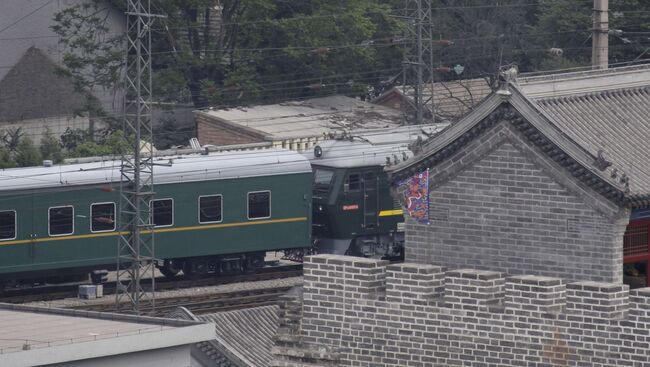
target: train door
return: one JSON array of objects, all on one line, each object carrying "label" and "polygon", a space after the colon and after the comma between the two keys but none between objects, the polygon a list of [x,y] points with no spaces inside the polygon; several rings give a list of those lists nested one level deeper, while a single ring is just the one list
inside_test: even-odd
[{"label": "train door", "polygon": [[35,218],[38,216],[36,210],[34,200],[35,194],[31,194],[29,199],[31,203],[28,211],[26,211],[30,214],[28,220],[29,233],[28,235],[30,240],[29,244],[28,253],[30,263],[35,263],[36,251],[37,228],[37,223],[35,223]]},{"label": "train door", "polygon": [[362,182],[363,186],[363,227],[367,229],[377,228],[378,224],[378,178],[376,172],[372,170],[363,172],[363,178]]}]

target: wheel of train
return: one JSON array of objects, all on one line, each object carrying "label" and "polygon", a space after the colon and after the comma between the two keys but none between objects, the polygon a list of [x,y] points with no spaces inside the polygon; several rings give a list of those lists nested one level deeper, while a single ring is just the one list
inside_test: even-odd
[{"label": "wheel of train", "polygon": [[161,274],[168,278],[174,278],[182,271],[185,276],[189,278],[197,278],[208,275],[229,275],[247,273],[252,273],[264,266],[264,259],[265,253],[260,253],[238,254],[229,256],[209,257],[200,257],[180,259],[169,259],[164,261],[163,265],[159,267]]}]

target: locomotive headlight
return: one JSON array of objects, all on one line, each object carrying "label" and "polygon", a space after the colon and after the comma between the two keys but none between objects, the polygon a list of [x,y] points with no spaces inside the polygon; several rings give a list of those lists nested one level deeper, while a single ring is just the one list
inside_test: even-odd
[{"label": "locomotive headlight", "polygon": [[323,206],[321,205],[318,206],[318,211],[321,212],[323,211]]}]

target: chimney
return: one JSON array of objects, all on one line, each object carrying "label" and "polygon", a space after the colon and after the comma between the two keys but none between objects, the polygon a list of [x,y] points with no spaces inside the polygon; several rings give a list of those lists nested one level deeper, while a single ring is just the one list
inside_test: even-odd
[{"label": "chimney", "polygon": [[592,45],[592,69],[608,69],[608,33],[609,29],[608,22],[608,0],[594,0],[593,13]]}]

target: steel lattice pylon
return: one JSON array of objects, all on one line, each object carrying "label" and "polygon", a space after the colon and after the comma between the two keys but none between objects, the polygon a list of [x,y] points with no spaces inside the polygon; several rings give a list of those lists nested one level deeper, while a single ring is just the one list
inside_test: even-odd
[{"label": "steel lattice pylon", "polygon": [[415,120],[410,122],[417,124],[425,123],[429,119],[434,123],[435,116],[433,102],[434,91],[433,80],[433,46],[432,13],[431,0],[405,0],[404,16],[406,24],[405,31],[405,45],[403,67],[403,79],[404,95],[412,93],[408,89],[410,84],[413,88],[413,95],[415,114]]},{"label": "steel lattice pylon", "polygon": [[[117,217],[119,226],[117,265],[116,307],[118,311],[126,311],[140,314],[144,309],[152,311],[155,309],[155,251],[152,218],[150,211],[150,201],[153,197],[153,172],[151,104],[151,41],[150,30],[153,17],[150,13],[150,0],[127,0],[127,51],[126,60],[124,121],[123,126],[125,136],[134,139],[133,155],[126,154],[122,156],[119,212]],[[150,279],[150,283],[143,285],[143,279]]]}]

